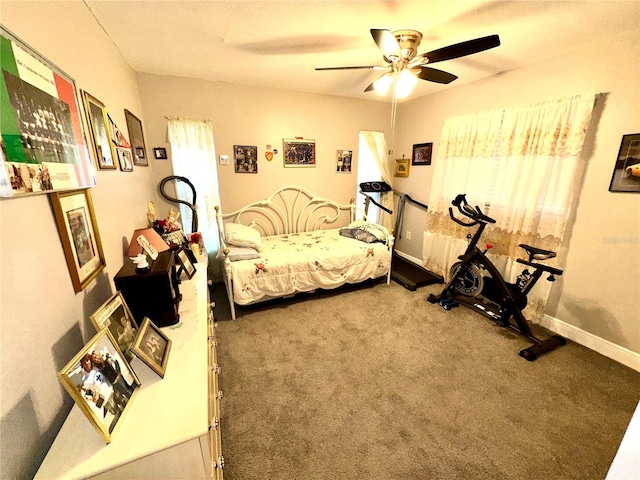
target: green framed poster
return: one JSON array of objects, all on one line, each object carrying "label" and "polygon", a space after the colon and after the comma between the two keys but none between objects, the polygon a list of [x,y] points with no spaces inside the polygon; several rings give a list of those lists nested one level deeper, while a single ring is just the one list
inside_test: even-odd
[{"label": "green framed poster", "polygon": [[78,98],[74,80],[5,29],[0,26],[0,164],[0,197],[11,197],[96,186],[95,171],[86,142],[81,118],[81,105]]}]

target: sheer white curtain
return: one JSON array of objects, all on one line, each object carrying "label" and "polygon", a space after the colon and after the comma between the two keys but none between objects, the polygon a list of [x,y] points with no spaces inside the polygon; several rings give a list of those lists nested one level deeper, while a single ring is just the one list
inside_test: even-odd
[{"label": "sheer white curtain", "polygon": [[[393,180],[392,169],[389,163],[387,153],[387,145],[383,132],[369,131],[360,131],[359,140],[358,184],[365,181],[375,181],[381,179],[393,187]],[[384,226],[391,231],[394,227],[395,221],[394,201],[393,192],[385,192],[380,195],[380,204],[394,212],[392,216],[385,212],[377,211],[377,222]],[[361,178],[362,173],[367,171],[360,167],[367,164],[371,164],[376,166],[380,178]],[[357,206],[363,205],[364,201],[362,195],[357,194]],[[376,206],[371,205],[371,210],[378,210]],[[368,219],[375,219],[376,217],[370,217]]]},{"label": "sheer white curtain", "polygon": [[[171,146],[173,174],[187,178],[194,185],[196,192],[196,210],[198,218],[198,229],[203,235],[203,239],[211,260],[212,256],[220,249],[215,216],[215,206],[220,205],[219,188],[216,164],[216,156],[212,124],[210,120],[175,118],[168,118],[168,135]],[[177,182],[178,198],[189,201],[191,197],[191,189],[182,182]],[[191,210],[184,206],[180,205],[183,228],[188,229],[191,224]]]},{"label": "sheer white curtain", "polygon": [[[582,95],[525,106],[447,119],[444,125],[429,203],[423,246],[423,260],[426,268],[446,276],[449,268],[466,247],[469,230],[456,224],[449,218],[448,209],[457,194],[466,193],[468,202],[477,205],[497,222],[486,229],[481,242],[493,244],[491,259],[508,281],[514,281],[521,269],[514,259],[523,258],[524,252],[518,245],[523,243],[557,252],[560,248],[573,203],[579,194],[576,189],[584,169],[580,154],[594,105],[595,95]],[[549,288],[549,282],[539,282],[530,295],[530,319],[541,318]]]}]

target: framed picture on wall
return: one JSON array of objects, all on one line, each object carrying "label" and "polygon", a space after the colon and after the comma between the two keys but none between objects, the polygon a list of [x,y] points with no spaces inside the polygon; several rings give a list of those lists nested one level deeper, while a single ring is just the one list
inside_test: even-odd
[{"label": "framed picture on wall", "polygon": [[149,165],[147,156],[142,124],[140,120],[131,112],[126,109],[124,110],[131,146],[134,154],[133,159],[134,166],[147,166]]},{"label": "framed picture on wall", "polygon": [[0,57],[0,93],[2,100],[2,119],[0,123],[1,147],[0,152],[0,196],[9,197],[96,186],[95,170],[86,140],[81,114],[82,109],[74,80],[7,30],[0,26],[0,42],[2,46]]},{"label": "framed picture on wall", "polygon": [[112,136],[107,110],[104,104],[87,92],[82,91],[87,121],[96,162],[99,169],[117,169],[115,148],[111,140]]},{"label": "framed picture on wall", "polygon": [[128,172],[133,171],[133,157],[131,148],[125,148],[117,147],[115,148],[118,160],[119,166],[121,171]]},{"label": "framed picture on wall", "polygon": [[623,135],[610,184],[609,191],[614,192],[640,192],[640,133]]},{"label": "framed picture on wall", "polygon": [[395,169],[394,174],[395,177],[409,177],[409,172],[410,166],[409,159],[396,159]]},{"label": "framed picture on wall", "polygon": [[315,140],[293,139],[283,139],[283,149],[284,167],[316,167],[316,145]]},{"label": "framed picture on wall", "polygon": [[105,328],[97,333],[73,358],[58,374],[58,379],[90,422],[106,442],[109,444],[140,385],[140,381],[122,354],[109,330]]},{"label": "framed picture on wall", "polygon": [[336,173],[352,173],[352,162],[353,150],[337,150],[337,156]]},{"label": "framed picture on wall", "polygon": [[431,165],[432,147],[434,143],[423,143],[419,144],[413,144],[412,160],[411,165]]},{"label": "framed picture on wall", "polygon": [[168,159],[166,148],[162,147],[154,147],[154,153],[155,159],[164,160]]},{"label": "framed picture on wall", "polygon": [[55,192],[51,194],[51,200],[62,245],[75,293],[81,291],[105,268],[106,264],[93,205],[89,189],[64,192]]},{"label": "framed picture on wall", "polygon": [[257,146],[235,145],[233,146],[234,152],[234,157],[235,173],[258,173],[257,154]]}]

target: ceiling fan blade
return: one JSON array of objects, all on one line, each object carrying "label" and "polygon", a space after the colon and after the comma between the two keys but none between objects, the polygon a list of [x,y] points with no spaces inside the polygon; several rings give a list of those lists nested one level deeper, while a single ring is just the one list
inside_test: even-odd
[{"label": "ceiling fan blade", "polygon": [[500,40],[498,35],[491,35],[489,36],[483,37],[455,44],[428,52],[421,55],[419,55],[429,60],[428,63],[434,63],[462,57],[500,46]]},{"label": "ceiling fan blade", "polygon": [[402,50],[398,42],[392,32],[386,29],[371,29],[370,32],[376,44],[387,58],[395,57],[400,58],[402,57]]},{"label": "ceiling fan blade", "polygon": [[360,69],[379,70],[388,68],[389,67],[375,66],[344,66],[342,67],[321,67],[315,68],[316,71],[329,70],[351,70]]},{"label": "ceiling fan blade", "polygon": [[447,72],[440,70],[428,67],[421,67],[417,73],[417,77],[421,79],[437,83],[444,84],[448,84],[457,79],[457,76]]}]

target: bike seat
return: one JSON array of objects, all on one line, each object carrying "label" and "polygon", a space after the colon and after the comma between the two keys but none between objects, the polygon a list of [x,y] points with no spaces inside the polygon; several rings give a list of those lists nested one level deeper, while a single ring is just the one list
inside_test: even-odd
[{"label": "bike seat", "polygon": [[556,253],[555,252],[538,248],[524,244],[518,245],[525,250],[529,256],[529,261],[534,259],[539,260],[544,260],[556,257]]}]

